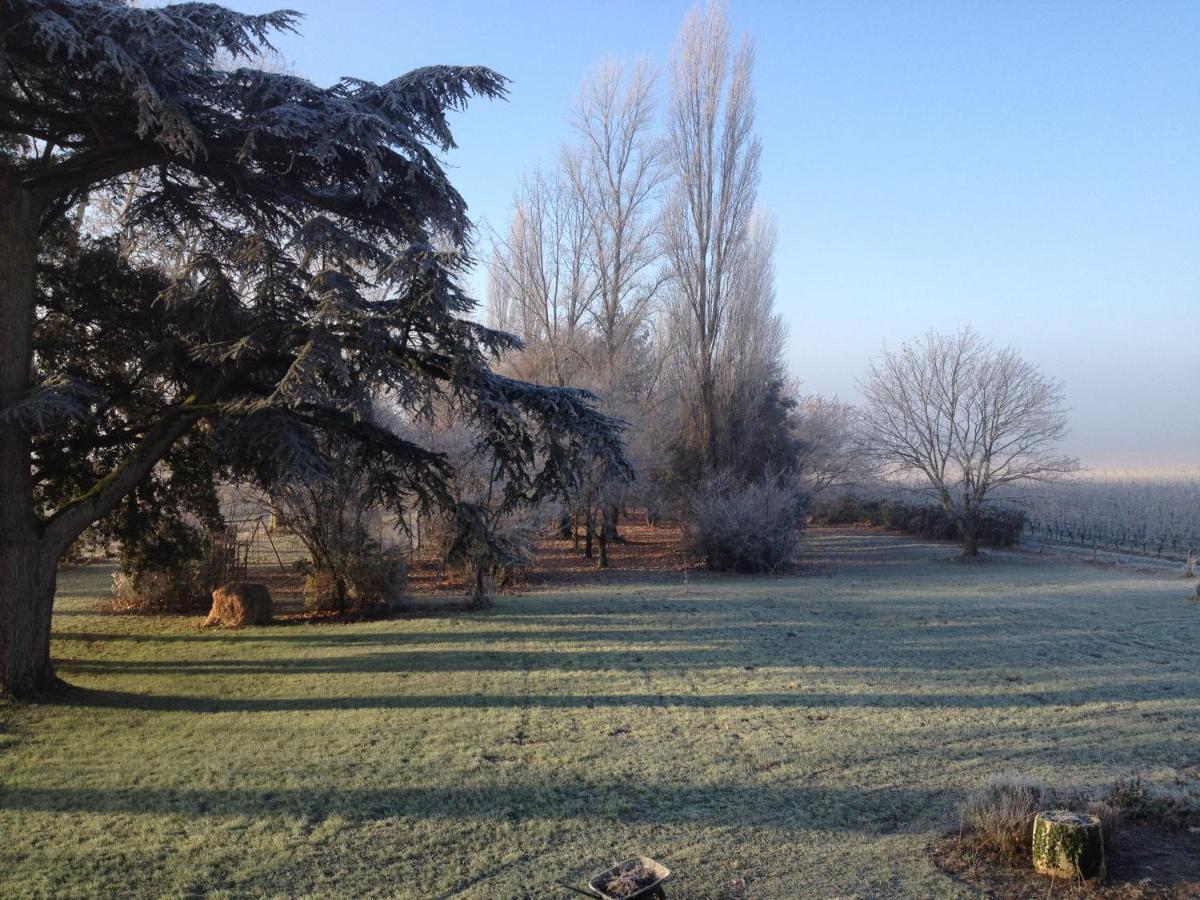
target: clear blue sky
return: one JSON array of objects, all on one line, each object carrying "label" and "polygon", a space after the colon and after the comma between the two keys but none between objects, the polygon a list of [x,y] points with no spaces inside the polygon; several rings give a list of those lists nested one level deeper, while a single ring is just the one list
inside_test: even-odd
[{"label": "clear blue sky", "polygon": [[[969,323],[998,342],[1012,344],[1066,383],[1075,428],[1070,448],[1090,465],[1200,467],[1200,2],[891,2],[730,0],[729,13],[735,30],[752,34],[757,48],[758,129],[765,147],[760,199],[779,224],[778,303],[790,326],[789,366],[807,390],[856,400],[856,384],[873,352],[934,327],[952,330]],[[502,228],[522,171],[552,158],[567,133],[566,112],[591,63],[607,54],[665,61],[689,3],[672,0],[504,0],[291,0],[307,17],[300,37],[284,38],[279,49],[301,73],[321,83],[349,74],[380,81],[431,62],[485,64],[513,79],[509,101],[477,104],[457,119],[458,150],[448,160],[478,224]],[[256,0],[232,5],[255,12],[274,7]]]}]

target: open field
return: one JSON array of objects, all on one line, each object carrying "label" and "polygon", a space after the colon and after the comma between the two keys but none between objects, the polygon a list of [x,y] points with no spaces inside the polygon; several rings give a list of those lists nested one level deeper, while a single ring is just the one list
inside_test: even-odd
[{"label": "open field", "polygon": [[307,896],[493,897],[556,896],[546,885],[561,877],[579,885],[591,873],[635,851],[661,858],[676,870],[671,897],[972,897],[929,861],[925,847],[957,822],[954,804],[996,771],[1018,771],[1055,784],[1102,784],[1132,770],[1161,778],[1200,760],[1200,605],[1187,602],[1192,583],[1013,553],[970,565],[948,561],[952,549],[869,532],[816,530],[806,540],[809,572],[774,578],[691,577],[687,592],[676,574],[503,596],[489,612],[337,626],[296,625],[202,634],[188,621],[114,617],[91,610],[107,584],[104,570],[77,571],[62,577],[54,648],[62,676],[83,689],[50,706],[0,709],[0,896]]}]

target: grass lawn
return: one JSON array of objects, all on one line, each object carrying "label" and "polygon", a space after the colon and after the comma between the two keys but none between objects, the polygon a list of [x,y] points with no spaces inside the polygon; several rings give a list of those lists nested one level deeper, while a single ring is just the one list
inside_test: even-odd
[{"label": "grass lawn", "polygon": [[926,859],[925,846],[955,825],[956,801],[996,771],[1019,771],[1056,784],[1101,784],[1134,770],[1159,778],[1200,759],[1200,609],[1182,578],[1139,575],[1017,554],[998,554],[977,566],[947,561],[951,548],[863,532],[816,531],[805,540],[812,572],[788,578],[722,578],[661,579],[502,596],[493,611],[352,625],[297,625],[211,634],[186,621],[117,617],[92,611],[108,573],[88,569],[63,575],[55,622],[58,672],[81,690],[50,706],[0,707],[0,896],[330,896],[473,897],[570,896],[545,886],[561,877],[579,885],[593,872],[634,852],[655,856],[675,869],[670,897],[969,897]]}]

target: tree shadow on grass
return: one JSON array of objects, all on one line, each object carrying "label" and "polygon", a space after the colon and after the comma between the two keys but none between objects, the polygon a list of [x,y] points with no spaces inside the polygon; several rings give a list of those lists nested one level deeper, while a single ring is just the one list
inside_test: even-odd
[{"label": "tree shadow on grass", "polygon": [[278,789],[42,788],[9,790],[0,795],[0,810],[16,812],[214,816],[295,816],[318,820],[337,815],[353,823],[396,818],[516,821],[575,818],[600,822],[616,818],[624,824],[685,824],[717,826],[780,826],[875,834],[898,832],[917,822],[927,823],[932,811],[939,819],[957,798],[956,792],[894,787],[877,789],[810,786],[771,786],[731,783],[697,785],[684,783],[656,784],[633,780],[569,781],[484,786]]},{"label": "tree shadow on grass", "polygon": [[941,693],[914,691],[881,692],[875,691],[827,692],[799,689],[787,692],[772,691],[719,694],[651,693],[543,694],[395,694],[286,697],[236,697],[146,693],[75,688],[54,701],[59,705],[76,707],[206,713],[241,713],[379,709],[506,709],[535,707],[549,709],[640,708],[679,708],[712,709],[739,708],[851,710],[858,709],[939,710],[1067,708],[1080,705],[1120,701],[1124,703],[1176,699],[1180,692],[1165,693],[1159,685],[1110,681],[1101,686],[1043,692],[1005,689],[973,693]]},{"label": "tree shadow on grass", "polygon": [[[183,648],[176,658],[56,657],[56,665],[63,673],[119,675],[267,675],[498,672],[661,672],[669,675],[691,670],[702,673],[720,669],[766,670],[783,678],[810,679],[816,670],[864,675],[875,672],[894,681],[898,676],[966,679],[974,683],[1003,671],[1016,681],[1086,677],[1092,668],[1097,688],[1119,686],[1131,674],[1150,679],[1170,676],[1176,686],[1200,689],[1200,670],[1185,680],[1178,670],[1190,658],[1200,659],[1200,649],[1189,646],[1185,632],[1100,641],[1089,627],[1063,627],[1033,635],[1009,627],[981,628],[918,624],[877,628],[870,626],[853,628],[794,619],[781,623],[710,627],[705,625],[597,632],[583,628],[539,632],[499,629],[391,635],[345,635],[297,646],[287,642],[268,655],[256,655],[262,644],[243,647],[222,643],[232,653],[211,657],[213,645],[201,636],[189,639],[208,652],[199,660]],[[105,634],[75,633],[75,642],[104,642]],[[291,650],[346,651],[317,656]]]}]

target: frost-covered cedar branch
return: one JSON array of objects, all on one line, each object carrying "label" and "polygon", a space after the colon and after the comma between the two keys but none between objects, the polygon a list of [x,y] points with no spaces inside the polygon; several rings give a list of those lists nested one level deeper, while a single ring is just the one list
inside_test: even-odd
[{"label": "frost-covered cedar branch", "polygon": [[[468,419],[499,463],[515,504],[561,490],[581,458],[594,454],[623,468],[619,424],[597,413],[589,394],[526,384],[494,375],[488,364],[517,341],[469,320],[474,303],[458,286],[469,254],[470,225],[463,200],[448,180],[437,154],[454,146],[445,114],[474,96],[501,97],[506,81],[486,68],[438,66],[418,69],[381,85],[349,77],[325,88],[293,75],[220,64],[269,50],[269,35],[296,27],[297,14],[242,15],[212,4],[188,3],[145,10],[114,0],[0,0],[0,693],[32,693],[55,684],[48,643],[56,561],[81,531],[108,513],[162,462],[181,439],[203,432],[245,452],[239,463],[261,473],[312,466],[319,437],[333,435],[392,468],[395,488],[435,502],[443,492],[444,459],[366,425],[355,412],[379,392],[415,409],[438,397]],[[78,234],[78,210],[100,191],[127,197],[126,227],[173,242],[191,236],[186,265],[166,284],[129,269],[108,245]],[[124,341],[144,353],[118,366],[69,350],[118,339],[106,287],[120,293]],[[37,343],[52,336],[61,353],[40,354]],[[79,278],[90,267],[110,280]]]}]

